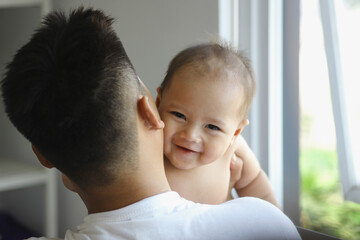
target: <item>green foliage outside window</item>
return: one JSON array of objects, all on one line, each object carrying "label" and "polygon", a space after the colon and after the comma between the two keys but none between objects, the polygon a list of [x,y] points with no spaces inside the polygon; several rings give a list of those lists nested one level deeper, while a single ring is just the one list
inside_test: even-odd
[{"label": "green foliage outside window", "polygon": [[301,151],[300,161],[301,183],[301,221],[303,227],[343,239],[360,239],[360,205],[349,201],[344,201],[341,190],[337,161],[337,156],[336,151],[314,148],[308,148]]}]

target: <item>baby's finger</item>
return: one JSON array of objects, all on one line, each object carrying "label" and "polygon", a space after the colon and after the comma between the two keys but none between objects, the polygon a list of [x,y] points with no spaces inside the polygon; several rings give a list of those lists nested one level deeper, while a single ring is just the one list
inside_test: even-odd
[{"label": "baby's finger", "polygon": [[227,201],[233,199],[231,192],[237,181],[238,182],[240,180],[242,172],[243,164],[243,163],[242,159],[238,157],[234,154],[234,155],[232,158],[230,165],[230,180],[229,185]]},{"label": "baby's finger", "polygon": [[238,157],[234,154],[234,155],[231,161],[230,166],[230,174],[231,172],[230,181],[230,187],[232,188],[236,182],[240,180],[242,172],[243,166],[243,161],[242,159]]}]

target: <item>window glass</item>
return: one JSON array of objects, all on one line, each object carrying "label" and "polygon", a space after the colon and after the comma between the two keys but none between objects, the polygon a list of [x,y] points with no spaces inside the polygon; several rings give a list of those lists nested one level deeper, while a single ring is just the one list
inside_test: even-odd
[{"label": "window glass", "polygon": [[[329,80],[320,13],[318,1],[310,0],[301,0],[299,75],[301,120],[300,143],[301,209],[301,222],[304,227],[344,239],[360,239],[360,204],[344,200],[341,188],[336,147],[336,139]],[[360,115],[360,69],[358,65],[360,34],[358,23],[360,23],[360,1],[335,0],[339,43],[345,91],[349,123],[354,160],[359,160],[360,133],[359,129]],[[360,176],[360,170],[357,170],[357,176]]]},{"label": "window glass", "polygon": [[350,129],[351,147],[356,169],[359,185],[360,183],[359,179],[360,173],[360,152],[359,148],[360,144],[360,72],[359,64],[360,48],[360,30],[359,26],[360,20],[360,0],[337,0],[335,3],[335,9],[337,17],[337,23],[339,46],[341,56],[342,70],[344,82],[345,97],[347,105],[349,125]]}]

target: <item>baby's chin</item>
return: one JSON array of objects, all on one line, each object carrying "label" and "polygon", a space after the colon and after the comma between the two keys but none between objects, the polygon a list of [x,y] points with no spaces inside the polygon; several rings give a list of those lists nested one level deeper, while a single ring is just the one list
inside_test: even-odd
[{"label": "baby's chin", "polygon": [[194,164],[190,162],[182,161],[177,160],[173,158],[172,159],[170,155],[169,158],[165,153],[164,155],[164,160],[165,164],[170,165],[174,168],[176,169],[183,170],[190,170],[195,168],[198,166],[194,166]]}]

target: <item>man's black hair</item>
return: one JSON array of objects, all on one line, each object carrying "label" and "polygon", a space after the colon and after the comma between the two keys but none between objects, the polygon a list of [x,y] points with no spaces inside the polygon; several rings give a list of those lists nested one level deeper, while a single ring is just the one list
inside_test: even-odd
[{"label": "man's black hair", "polygon": [[39,151],[39,152],[57,168],[80,186],[99,186],[111,183],[120,167],[129,166],[136,167],[137,152],[136,111],[135,102],[140,88],[136,74],[120,40],[112,28],[113,19],[107,16],[99,10],[81,8],[73,11],[67,16],[61,12],[52,12],[46,16],[41,26],[34,34],[28,43],[23,46],[16,54],[12,62],[8,64],[6,73],[1,85],[6,112],[14,125]]}]

